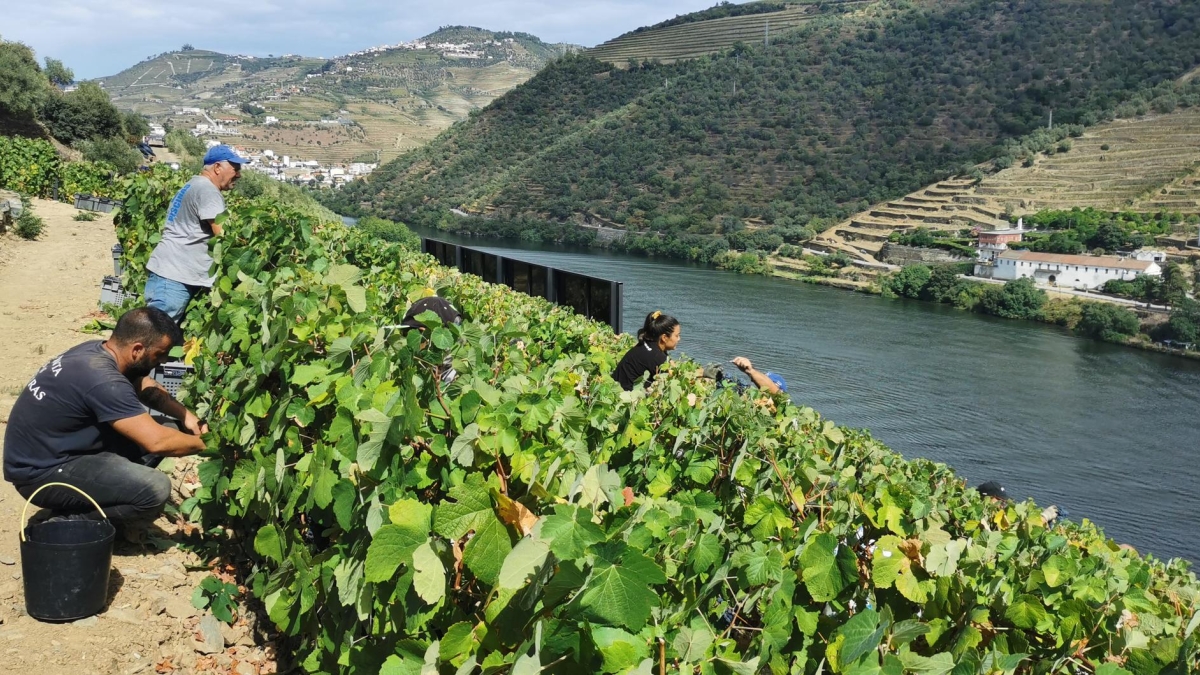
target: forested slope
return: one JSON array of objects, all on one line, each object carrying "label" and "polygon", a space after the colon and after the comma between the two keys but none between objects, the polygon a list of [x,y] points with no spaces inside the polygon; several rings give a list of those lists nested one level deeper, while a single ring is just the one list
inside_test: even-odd
[{"label": "forested slope", "polygon": [[[651,231],[681,242],[690,235],[729,235],[747,219],[759,219],[785,237],[806,225],[814,229],[872,203],[903,194],[992,155],[999,142],[1045,125],[1052,109],[1055,123],[1095,123],[1135,91],[1188,73],[1200,57],[1200,4],[1140,1],[960,0],[951,2],[880,4],[889,10],[822,19],[773,42],[770,47],[741,45],[726,53],[667,66],[648,63],[625,71],[582,56],[567,56],[426,147],[381,168],[369,183],[356,185],[336,197],[334,207],[346,212],[372,212],[421,223],[482,229],[524,214],[568,222],[592,217],[634,231]],[[456,207],[497,216],[490,225],[450,223],[445,210]]]}]

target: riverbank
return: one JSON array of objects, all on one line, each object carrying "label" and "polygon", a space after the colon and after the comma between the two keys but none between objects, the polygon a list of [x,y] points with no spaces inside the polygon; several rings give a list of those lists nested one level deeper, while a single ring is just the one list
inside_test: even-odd
[{"label": "riverbank", "polygon": [[[771,277],[889,297],[903,297],[940,304],[948,304],[970,313],[991,315],[1007,319],[1022,319],[1066,328],[1073,336],[1199,361],[1200,352],[1167,347],[1151,339],[1150,330],[1167,319],[1161,312],[1145,311],[1135,303],[1115,299],[1083,297],[1078,294],[1037,287],[1030,282],[1017,293],[1006,293],[1015,299],[998,305],[1000,309],[991,311],[987,302],[988,288],[998,289],[992,293],[1005,294],[1006,284],[955,274],[957,282],[942,279],[943,288],[930,291],[934,267],[915,265],[890,272],[846,268],[820,275],[806,274],[807,262],[770,258]],[[849,271],[853,278],[838,276]],[[1137,325],[1136,334],[1129,328]],[[924,273],[913,272],[920,267]]]}]

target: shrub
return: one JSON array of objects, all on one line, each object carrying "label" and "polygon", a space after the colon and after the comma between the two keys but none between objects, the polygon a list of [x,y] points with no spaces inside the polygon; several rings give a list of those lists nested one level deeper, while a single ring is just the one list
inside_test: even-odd
[{"label": "shrub", "polygon": [[183,159],[190,157],[196,159],[202,158],[205,152],[205,143],[184,129],[172,129],[164,138],[169,151]]},{"label": "shrub", "polygon": [[96,138],[78,143],[76,147],[81,150],[85,158],[89,161],[111,165],[121,174],[134,173],[143,161],[142,155],[122,138],[112,137],[114,138]]},{"label": "shrub", "polygon": [[29,240],[37,239],[44,231],[44,221],[38,216],[27,206],[20,217],[15,221],[13,229],[14,233],[23,238]]},{"label": "shrub", "polygon": [[1036,319],[1047,298],[1046,293],[1036,287],[1035,283],[1029,277],[1006,282],[1002,287],[990,286],[983,295],[982,306],[984,312],[1005,318],[1022,319]]},{"label": "shrub", "polygon": [[421,241],[419,236],[414,233],[404,224],[372,216],[367,216],[360,219],[357,224],[358,228],[374,237],[401,245],[408,250],[417,251],[421,250]]},{"label": "shrub", "polygon": [[1137,316],[1127,308],[1104,302],[1085,302],[1082,306],[1080,319],[1074,330],[1080,334],[1109,342],[1122,343],[1127,342],[1130,337],[1137,335],[1140,329],[1140,322]]},{"label": "shrub", "polygon": [[906,266],[886,279],[883,283],[884,290],[897,296],[911,298],[920,298],[922,292],[932,277],[932,272],[930,268],[924,265],[917,264]]},{"label": "shrub", "polygon": [[98,217],[96,213],[89,211],[78,211],[73,217],[73,221],[88,222],[96,221]]}]

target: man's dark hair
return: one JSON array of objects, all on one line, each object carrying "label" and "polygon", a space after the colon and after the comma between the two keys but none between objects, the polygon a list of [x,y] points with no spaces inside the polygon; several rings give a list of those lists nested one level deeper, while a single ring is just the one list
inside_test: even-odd
[{"label": "man's dark hair", "polygon": [[169,337],[173,346],[182,345],[183,336],[180,328],[170,316],[161,310],[150,307],[140,307],[124,313],[117,323],[111,337],[114,342],[127,345],[139,342],[146,345],[157,344],[164,336]]}]

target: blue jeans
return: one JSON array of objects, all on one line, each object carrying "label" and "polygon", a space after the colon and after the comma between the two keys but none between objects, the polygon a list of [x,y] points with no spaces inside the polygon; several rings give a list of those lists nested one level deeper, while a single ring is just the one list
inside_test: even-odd
[{"label": "blue jeans", "polygon": [[162,310],[178,323],[181,323],[191,299],[209,290],[205,287],[189,285],[162,277],[152,272],[148,272],[144,293],[147,306]]}]

